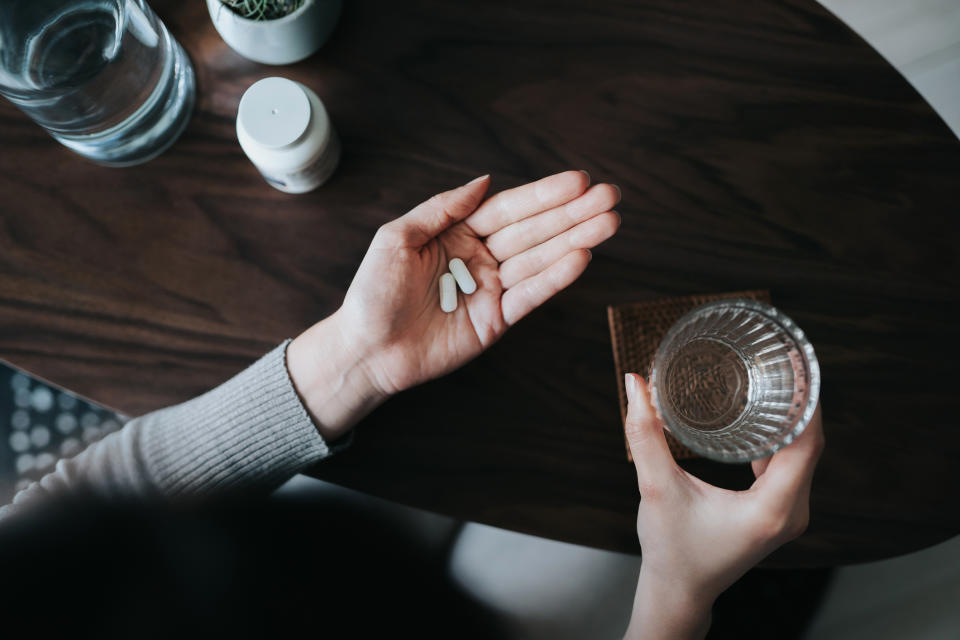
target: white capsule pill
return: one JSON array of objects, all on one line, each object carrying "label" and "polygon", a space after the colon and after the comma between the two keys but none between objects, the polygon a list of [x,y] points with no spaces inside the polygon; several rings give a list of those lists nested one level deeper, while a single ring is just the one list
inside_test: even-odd
[{"label": "white capsule pill", "polygon": [[464,294],[471,294],[476,291],[477,287],[476,283],[462,259],[458,258],[454,258],[449,263],[449,268],[457,283]]},{"label": "white capsule pill", "polygon": [[440,292],[440,304],[443,311],[449,313],[457,309],[457,298],[456,281],[453,275],[449,273],[444,273],[440,278],[439,282]]}]

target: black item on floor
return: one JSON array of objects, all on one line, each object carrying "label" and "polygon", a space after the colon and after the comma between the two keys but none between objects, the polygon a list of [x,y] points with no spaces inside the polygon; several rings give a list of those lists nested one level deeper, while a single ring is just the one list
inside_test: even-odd
[{"label": "black item on floor", "polygon": [[800,640],[820,605],[834,574],[833,568],[792,570],[770,569],[755,569],[750,571],[719,597],[713,609],[713,620],[707,640],[756,640]]},{"label": "black item on floor", "polygon": [[[0,525],[0,575],[18,577],[0,586],[3,608],[24,620],[43,620],[43,636],[142,639],[299,637],[346,638],[398,637],[429,638],[503,638],[487,614],[447,578],[444,558],[429,554],[410,535],[383,526],[383,522],[339,502],[321,505],[248,497],[228,502],[172,506],[137,504],[122,505],[74,499],[53,501],[34,512],[21,514]],[[44,594],[57,594],[57,615],[49,615],[50,600]]]}]

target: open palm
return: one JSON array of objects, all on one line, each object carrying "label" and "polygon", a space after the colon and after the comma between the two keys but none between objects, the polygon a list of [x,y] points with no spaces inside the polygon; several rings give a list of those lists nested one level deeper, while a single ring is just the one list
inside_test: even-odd
[{"label": "open palm", "polygon": [[[491,345],[515,322],[577,279],[591,259],[589,249],[613,235],[619,224],[619,215],[610,209],[619,201],[619,189],[606,183],[589,187],[589,177],[582,171],[568,171],[483,199],[489,186],[488,176],[436,196],[378,230],[340,309],[345,342],[369,354],[370,372],[383,393],[392,394],[461,366]],[[438,281],[453,257],[464,259],[479,288],[469,296],[458,293],[458,308],[450,314],[440,310]]]}]

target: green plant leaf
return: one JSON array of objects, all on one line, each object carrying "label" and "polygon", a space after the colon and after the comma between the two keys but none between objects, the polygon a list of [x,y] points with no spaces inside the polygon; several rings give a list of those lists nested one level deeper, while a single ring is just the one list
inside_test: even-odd
[{"label": "green plant leaf", "polygon": [[257,21],[271,20],[283,17],[292,13],[301,7],[305,0],[220,0],[221,4],[244,18]]}]

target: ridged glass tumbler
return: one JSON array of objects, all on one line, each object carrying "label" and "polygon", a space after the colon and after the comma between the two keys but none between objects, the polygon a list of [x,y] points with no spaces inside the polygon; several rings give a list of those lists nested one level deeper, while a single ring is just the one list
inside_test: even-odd
[{"label": "ridged glass tumbler", "polygon": [[690,449],[708,458],[728,462],[744,462],[769,456],[798,437],[812,418],[819,397],[820,385],[819,365],[813,348],[803,331],[789,318],[772,306],[757,301],[736,299],[708,303],[686,314],[664,336],[655,355],[650,378],[653,401],[668,430]]}]

